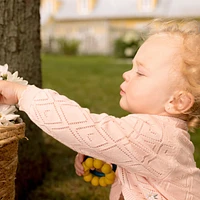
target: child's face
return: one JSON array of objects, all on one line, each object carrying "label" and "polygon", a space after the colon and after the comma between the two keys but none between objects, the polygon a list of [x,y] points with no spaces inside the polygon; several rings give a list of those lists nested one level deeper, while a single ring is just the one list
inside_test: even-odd
[{"label": "child's face", "polygon": [[165,34],[158,34],[152,36],[141,46],[133,60],[133,68],[123,74],[124,81],[119,88],[121,89],[120,94],[121,95],[120,106],[131,113],[141,113],[163,115],[168,115],[165,110],[165,104],[170,98],[174,93],[178,86],[181,78],[180,73],[180,69],[181,59],[179,51],[182,39],[178,36],[172,36]]}]

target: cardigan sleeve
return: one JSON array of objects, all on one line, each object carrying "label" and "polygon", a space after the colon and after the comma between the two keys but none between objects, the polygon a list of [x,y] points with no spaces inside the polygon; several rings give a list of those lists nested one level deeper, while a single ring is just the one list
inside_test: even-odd
[{"label": "cardigan sleeve", "polygon": [[27,113],[31,120],[45,132],[68,147],[78,152],[97,158],[101,159],[107,162],[114,163],[130,171],[130,172],[139,173],[146,176],[147,175],[154,178],[162,178],[168,174],[171,169],[168,161],[166,163],[167,158],[159,154],[167,150],[169,155],[174,153],[174,149],[169,146],[162,146],[163,149],[158,154],[156,148],[161,148],[161,145],[163,137],[161,134],[164,132],[147,120],[142,119],[142,117],[137,117],[137,115],[129,115],[122,118],[118,118],[104,114],[93,114],[87,109],[80,107],[76,102],[71,100],[65,96],[59,94],[53,90],[45,89],[40,89],[34,86],[28,86],[24,92],[19,102],[19,109]]}]

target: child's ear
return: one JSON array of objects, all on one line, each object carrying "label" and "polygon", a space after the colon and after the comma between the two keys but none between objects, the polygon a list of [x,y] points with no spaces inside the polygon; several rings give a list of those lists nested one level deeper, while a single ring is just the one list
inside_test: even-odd
[{"label": "child's ear", "polygon": [[179,91],[169,99],[169,100],[165,105],[165,111],[170,114],[184,114],[186,112],[193,106],[194,102],[194,97],[191,93],[184,91]]}]

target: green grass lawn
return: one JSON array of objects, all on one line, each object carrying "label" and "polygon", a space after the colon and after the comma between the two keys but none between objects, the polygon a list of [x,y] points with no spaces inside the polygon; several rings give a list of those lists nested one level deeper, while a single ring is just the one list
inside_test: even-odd
[{"label": "green grass lawn", "polygon": [[[122,73],[131,68],[131,63],[127,64],[117,61],[113,58],[107,57],[69,57],[54,55],[42,55],[42,62],[43,87],[53,89],[57,91],[61,94],[63,94],[76,101],[83,107],[90,108],[91,112],[100,113],[105,112],[120,117],[126,114],[126,112],[122,111],[118,104],[120,96],[119,95],[119,86],[122,81]],[[47,145],[46,149],[50,160],[50,168],[46,175],[42,185],[40,186],[34,191],[30,193],[28,200],[104,200],[108,199],[109,192],[109,188],[95,187],[83,181],[81,177],[78,177],[75,173],[73,164],[76,153],[45,134],[44,135]],[[198,147],[200,143],[200,133],[198,134],[193,134],[192,139],[196,147],[195,158],[200,167],[200,148]]]}]

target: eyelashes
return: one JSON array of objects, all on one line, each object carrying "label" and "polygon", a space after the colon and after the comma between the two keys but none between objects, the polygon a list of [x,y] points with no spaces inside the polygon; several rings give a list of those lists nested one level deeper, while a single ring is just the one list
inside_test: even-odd
[{"label": "eyelashes", "polygon": [[146,76],[146,72],[145,74],[144,70],[140,69],[140,68],[136,66],[134,67],[133,67],[131,71],[133,71],[135,75],[136,74],[138,76]]},{"label": "eyelashes", "polygon": [[139,76],[144,76],[144,74],[140,72],[137,71],[136,74]]}]

